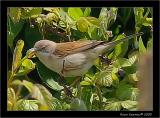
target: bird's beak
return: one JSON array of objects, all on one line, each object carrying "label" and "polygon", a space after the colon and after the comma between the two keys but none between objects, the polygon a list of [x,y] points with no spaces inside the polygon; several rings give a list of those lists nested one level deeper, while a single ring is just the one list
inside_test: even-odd
[{"label": "bird's beak", "polygon": [[35,53],[37,50],[37,48],[32,48],[28,50],[32,52]]},{"label": "bird's beak", "polygon": [[37,49],[38,48],[32,48],[28,50],[28,54],[29,52],[28,57],[29,58],[31,58],[35,56]]}]

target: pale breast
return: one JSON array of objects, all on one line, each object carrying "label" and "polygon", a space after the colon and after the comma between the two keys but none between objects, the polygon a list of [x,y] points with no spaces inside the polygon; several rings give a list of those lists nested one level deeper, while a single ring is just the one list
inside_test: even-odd
[{"label": "pale breast", "polygon": [[56,72],[60,74],[61,71],[63,66],[63,59],[61,58],[59,58],[52,54],[52,55],[49,53],[43,53],[39,52],[36,54],[39,59],[45,66],[51,70]]}]

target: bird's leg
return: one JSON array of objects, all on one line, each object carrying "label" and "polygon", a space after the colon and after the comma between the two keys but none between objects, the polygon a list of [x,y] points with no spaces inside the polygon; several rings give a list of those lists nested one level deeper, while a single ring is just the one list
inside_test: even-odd
[{"label": "bird's leg", "polygon": [[99,55],[100,61],[101,59],[102,64],[109,64],[107,65],[111,64],[111,59],[109,59],[103,54],[101,55]]},{"label": "bird's leg", "polygon": [[64,91],[67,96],[73,97],[71,90],[64,84],[65,82],[64,81],[64,77],[62,76],[60,76],[61,84],[64,88]]},{"label": "bird's leg", "polygon": [[74,86],[78,84],[81,80],[81,77],[80,76],[76,78],[70,86]]},{"label": "bird's leg", "polygon": [[[64,92],[65,92],[67,96],[73,97],[71,90],[64,84],[65,82],[64,81],[64,77],[65,76],[60,76],[61,83],[64,88]],[[63,67],[61,71],[62,75],[63,75],[64,69],[65,60],[63,60]]]},{"label": "bird's leg", "polygon": [[64,68],[65,60],[63,60],[63,66],[61,71],[62,75],[64,72]]}]

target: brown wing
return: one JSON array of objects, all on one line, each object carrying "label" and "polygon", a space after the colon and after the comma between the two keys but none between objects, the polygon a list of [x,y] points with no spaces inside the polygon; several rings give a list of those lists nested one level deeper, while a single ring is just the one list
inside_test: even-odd
[{"label": "brown wing", "polygon": [[61,43],[57,43],[56,49],[54,53],[55,54],[60,56],[61,57],[66,56],[70,54],[72,54],[86,50],[93,48],[102,43],[104,41],[97,41],[93,40],[95,41],[79,41],[69,42]]}]

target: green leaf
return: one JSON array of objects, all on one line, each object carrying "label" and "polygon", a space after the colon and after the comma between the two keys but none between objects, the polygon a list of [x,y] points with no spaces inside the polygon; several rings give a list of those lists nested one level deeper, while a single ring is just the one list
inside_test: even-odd
[{"label": "green leaf", "polygon": [[29,73],[34,69],[35,69],[35,64],[31,61],[33,60],[27,59],[25,59],[22,63],[17,73],[16,72],[16,76],[20,76],[25,75]]},{"label": "green leaf", "polygon": [[125,100],[127,101],[122,101],[121,104],[123,108],[130,110],[137,107],[138,104],[137,101]]},{"label": "green leaf", "polygon": [[147,26],[153,26],[153,23],[152,18],[146,18],[142,25]]},{"label": "green leaf", "polygon": [[146,51],[146,49],[143,43],[141,36],[140,35],[139,42],[139,50],[140,54],[147,52]]},{"label": "green leaf", "polygon": [[98,26],[93,25],[89,27],[88,28],[88,34],[91,39],[98,40],[101,38],[102,34],[98,28],[96,27]]},{"label": "green leaf", "polygon": [[87,85],[91,85],[91,83],[87,81],[84,81],[80,82],[80,84],[86,86]]},{"label": "green leaf", "polygon": [[79,18],[83,16],[83,12],[82,12],[81,8],[68,8],[68,12],[69,16],[73,18],[74,20],[78,20]]},{"label": "green leaf", "polygon": [[35,8],[32,7],[31,9],[31,7],[29,8],[30,7],[26,8],[24,8],[22,9],[22,13],[21,18],[24,19],[33,18],[37,17],[41,14],[42,10],[42,8],[37,8],[39,7]]},{"label": "green leaf", "polygon": [[137,51],[135,51],[130,54],[128,56],[130,63],[133,64],[138,60],[138,56],[139,52]]},{"label": "green leaf", "polygon": [[62,90],[63,88],[63,86],[61,86],[57,83],[59,82],[54,81],[54,79],[47,79],[46,82],[49,87],[55,90]]},{"label": "green leaf", "polygon": [[16,70],[20,65],[19,65],[21,60],[23,47],[24,45],[24,41],[22,40],[18,40],[16,46],[14,50],[13,57],[12,68],[12,72],[13,74]]},{"label": "green leaf", "polygon": [[16,108],[15,106],[14,110],[23,111],[38,111],[39,110],[38,107],[38,102],[39,104],[38,100],[29,100],[19,99],[21,100],[17,101]]},{"label": "green leaf", "polygon": [[85,87],[82,89],[82,93],[83,93],[81,97],[81,100],[85,101],[84,102],[84,103],[89,111],[91,110],[91,104],[90,100],[92,95],[92,88],[90,87]]},{"label": "green leaf", "polygon": [[151,50],[153,46],[153,39],[151,37],[147,43],[147,50]]},{"label": "green leaf", "polygon": [[118,68],[130,66],[133,64],[129,61],[129,59],[124,58],[120,58],[116,60],[113,65],[114,65],[114,67]]},{"label": "green leaf", "polygon": [[101,86],[107,86],[105,87],[110,86],[111,86],[113,81],[112,79],[112,75],[111,72],[107,71],[100,71],[102,72],[98,72],[96,75],[96,79],[97,77],[96,83]]},{"label": "green leaf", "polygon": [[11,7],[7,9],[10,17],[11,17],[14,22],[15,24],[15,22],[19,22],[21,15],[21,8],[17,7]]},{"label": "green leaf", "polygon": [[86,76],[84,79],[84,81],[81,81],[80,84],[83,85],[92,85],[92,80],[90,80],[90,78]]},{"label": "green leaf", "polygon": [[60,15],[60,20],[59,25],[62,27],[67,27],[67,24],[69,24],[69,25],[72,29],[77,30],[76,25],[76,21],[75,21],[65,12],[61,9],[59,13]]},{"label": "green leaf", "polygon": [[13,42],[16,36],[18,35],[22,28],[24,24],[24,21],[20,20],[19,22],[14,23],[10,17],[8,15],[7,20],[7,43],[12,50],[13,46]]},{"label": "green leaf", "polygon": [[36,63],[38,73],[43,82],[49,87],[53,89],[53,90],[57,90],[58,91],[63,89],[63,87],[59,85],[56,81],[57,79],[58,81],[59,75],[58,74],[50,70],[41,63],[39,62]]},{"label": "green leaf", "polygon": [[132,74],[136,72],[137,70],[137,65],[133,65],[131,66],[127,66],[120,68],[125,71],[126,74]]},{"label": "green leaf", "polygon": [[17,86],[22,85],[22,81],[18,79],[12,81],[12,85],[13,85]]},{"label": "green leaf", "polygon": [[74,100],[73,98],[71,105],[70,103],[71,107],[71,110],[74,111],[87,111],[87,108],[83,100],[81,100],[77,98],[75,98]]},{"label": "green leaf", "polygon": [[100,23],[98,19],[94,17],[82,17],[78,19],[77,22],[77,27],[79,31],[83,32],[87,32],[89,27],[95,25],[93,26],[99,27]]},{"label": "green leaf", "polygon": [[47,102],[51,97],[52,99],[52,94],[43,86],[39,84],[35,84],[32,88],[31,95],[32,97],[40,101],[42,105],[43,103],[44,105],[48,103]]},{"label": "green leaf", "polygon": [[107,105],[106,104],[105,110],[112,111],[120,111],[121,109],[121,103],[119,102],[114,101],[116,102],[112,102]]},{"label": "green leaf", "polygon": [[10,87],[10,88],[7,89],[7,101],[10,101],[13,105],[15,101],[16,103],[15,99],[16,101],[16,95],[14,89]]},{"label": "green leaf", "polygon": [[121,16],[122,22],[124,26],[125,28],[127,24],[128,26],[128,21],[131,16],[131,13],[133,8],[121,8],[120,10],[120,14],[119,15]]},{"label": "green leaf", "polygon": [[[122,42],[116,45],[114,49],[113,56],[113,58],[117,58],[124,57],[128,49],[128,46],[129,44],[127,39],[125,42]],[[115,39],[117,40],[119,40],[126,37],[122,34],[121,35],[117,35],[119,36]]]},{"label": "green leaf", "polygon": [[116,87],[117,87],[119,83],[119,79],[116,74],[112,72],[111,76],[112,76],[113,83],[111,84]]},{"label": "green leaf", "polygon": [[118,87],[116,91],[116,97],[120,99],[121,100],[128,100],[128,99],[132,100],[136,100],[137,98],[138,93],[138,89],[133,87],[132,86],[132,85],[125,83],[123,83],[121,82]]},{"label": "green leaf", "polygon": [[134,10],[135,18],[136,28],[136,32],[139,32],[142,25],[144,18],[143,20],[143,16],[144,8],[140,7],[135,7]]},{"label": "green leaf", "polygon": [[131,81],[135,81],[135,82],[139,81],[138,76],[137,78],[137,73],[132,74],[128,75],[129,80]]},{"label": "green leaf", "polygon": [[87,7],[86,9],[85,7],[84,16],[90,16],[91,10],[91,8]]},{"label": "green leaf", "polygon": [[58,15],[54,13],[49,13],[46,15],[46,19],[47,23],[51,24],[53,21],[58,22],[59,18],[59,15]]},{"label": "green leaf", "polygon": [[49,110],[58,110],[62,109],[62,106],[58,99],[54,98],[50,92],[43,86],[39,84],[35,84],[32,90],[31,96],[36,99],[40,101],[41,105],[41,110],[43,105],[43,107],[47,107],[46,111],[48,109]]},{"label": "green leaf", "polygon": [[112,23],[116,20],[117,12],[118,8],[113,7],[111,8],[104,8],[106,7],[102,8],[100,13],[99,18],[101,22],[103,30],[106,31],[109,27],[111,24]]}]

